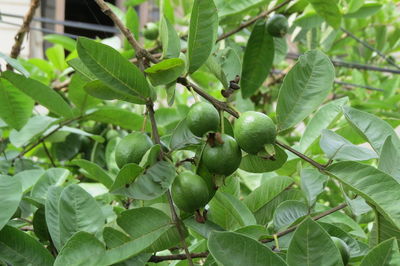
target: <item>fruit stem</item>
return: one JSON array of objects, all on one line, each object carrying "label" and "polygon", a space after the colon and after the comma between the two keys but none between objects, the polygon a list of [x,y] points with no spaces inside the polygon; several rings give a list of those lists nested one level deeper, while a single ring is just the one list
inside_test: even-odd
[{"label": "fruit stem", "polygon": [[192,87],[189,86],[188,88],[191,93],[192,94],[194,99],[196,103],[200,101],[198,95],[193,91]]},{"label": "fruit stem", "polygon": [[277,234],[274,234],[273,236],[275,244],[276,250],[280,251],[278,250],[280,250],[278,237]]}]

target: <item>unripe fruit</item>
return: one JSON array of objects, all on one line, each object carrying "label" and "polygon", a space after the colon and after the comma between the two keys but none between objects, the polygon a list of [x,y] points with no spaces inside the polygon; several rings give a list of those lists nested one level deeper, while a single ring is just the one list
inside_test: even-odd
[{"label": "unripe fruit", "polygon": [[143,32],[144,37],[149,40],[156,40],[158,38],[159,32],[157,24],[150,22],[143,27],[145,28]]},{"label": "unripe fruit", "polygon": [[268,19],[266,27],[269,34],[274,37],[283,37],[288,31],[288,22],[286,17],[280,14],[275,14],[270,18]]},{"label": "unripe fruit", "polygon": [[332,240],[336,246],[339,250],[343,261],[344,265],[347,265],[350,257],[350,253],[349,248],[345,242],[341,239],[336,237],[331,237]]},{"label": "unripe fruit", "polygon": [[213,132],[217,131],[219,123],[219,112],[215,109],[213,105],[207,102],[199,102],[191,106],[186,119],[188,127],[192,133],[196,136],[201,137],[208,132],[213,131]]},{"label": "unripe fruit", "polygon": [[125,164],[130,163],[140,163],[143,156],[147,151],[149,149],[154,145],[151,140],[145,133],[139,132],[135,132],[128,135],[121,139],[121,141],[117,144],[116,148],[115,155],[116,162],[119,168],[122,168]]},{"label": "unripe fruit", "polygon": [[211,146],[209,142],[204,149],[202,157],[202,161],[207,169],[212,173],[227,176],[231,175],[239,166],[241,161],[242,156],[241,151],[235,139],[230,136],[225,134],[221,134],[221,139],[223,143],[219,143],[217,139],[214,142],[214,146]]},{"label": "unripe fruit", "polygon": [[276,134],[276,128],[271,118],[264,114],[259,112],[249,111],[244,113],[236,120],[234,128],[234,134],[238,144],[246,152],[251,154],[255,154],[264,149],[264,145],[268,144],[272,144],[275,142]]},{"label": "unripe fruit", "polygon": [[199,176],[189,171],[184,171],[177,176],[173,183],[171,188],[172,196],[174,202],[178,208],[186,212],[190,213],[205,206],[209,200],[209,193],[207,185],[203,179]]}]

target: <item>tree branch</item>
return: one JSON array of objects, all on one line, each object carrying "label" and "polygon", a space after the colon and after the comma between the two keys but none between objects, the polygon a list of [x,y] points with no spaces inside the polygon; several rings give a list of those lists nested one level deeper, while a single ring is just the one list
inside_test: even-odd
[{"label": "tree branch", "polygon": [[[320,219],[326,216],[344,208],[347,207],[347,203],[343,203],[339,205],[320,214],[313,217],[311,218],[315,221]],[[289,228],[284,231],[277,233],[276,236],[279,237],[283,236],[292,232],[296,230],[299,225],[296,225]],[[274,241],[274,238],[268,238],[261,240],[262,243],[266,243]]]},{"label": "tree branch", "polygon": [[[10,55],[11,58],[16,58],[19,56],[24,38],[26,34],[29,30],[30,24],[32,20],[36,10],[40,4],[40,0],[31,0],[30,8],[29,9],[25,16],[24,15],[23,23],[14,38],[15,39],[15,43],[12,47]],[[7,69],[12,70],[12,66],[8,65],[7,64]]]},{"label": "tree branch", "polygon": [[352,33],[342,27],[340,29],[350,37],[358,42],[368,49],[375,52],[388,63],[398,69],[400,69],[400,65],[399,67],[391,58],[387,57],[384,53],[370,45],[366,42],[362,40],[356,36]]},{"label": "tree branch", "polygon": [[[157,256],[153,255],[149,260],[149,262],[154,262],[156,263],[164,261],[173,260],[184,260],[186,259],[186,255],[184,254],[175,254],[173,255]],[[208,256],[209,252],[205,251],[207,252],[195,253],[191,253],[191,257],[194,258],[204,258]]]},{"label": "tree branch", "polygon": [[248,27],[254,23],[259,19],[267,17],[269,14],[284,6],[293,0],[287,0],[269,10],[267,10],[254,17],[250,19],[233,30],[221,35],[217,38],[217,42],[218,42],[229,37],[247,27]]}]

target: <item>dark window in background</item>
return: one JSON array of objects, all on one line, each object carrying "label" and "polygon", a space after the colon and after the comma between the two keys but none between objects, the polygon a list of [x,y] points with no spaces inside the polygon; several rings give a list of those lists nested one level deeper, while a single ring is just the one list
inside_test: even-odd
[{"label": "dark window in background", "polygon": [[[96,3],[92,0],[65,0],[65,20],[72,21],[83,22],[102,25],[113,26],[113,22],[102,12]],[[64,26],[64,32],[80,36],[85,36],[91,38],[95,38],[97,37],[102,38],[106,38],[111,37],[115,34],[101,31],[97,31],[84,29],[75,28]],[[107,1],[112,4],[115,4],[115,0]]]}]

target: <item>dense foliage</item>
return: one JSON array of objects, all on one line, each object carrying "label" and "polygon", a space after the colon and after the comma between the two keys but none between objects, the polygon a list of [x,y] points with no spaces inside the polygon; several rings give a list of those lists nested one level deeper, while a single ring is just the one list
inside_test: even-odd
[{"label": "dense foliage", "polygon": [[159,1],[160,20],[141,28],[134,6],[144,1],[126,0],[126,12],[97,0],[100,8],[116,22],[123,33],[120,37],[98,40],[51,35],[44,38],[54,45],[46,50],[46,59],[14,59],[1,54],[10,67],[0,77],[0,265],[153,265],[291,265],[400,265],[400,139],[395,130],[400,124],[400,68],[395,61],[395,53],[400,51],[400,25],[397,1],[331,0],[229,0]]}]

